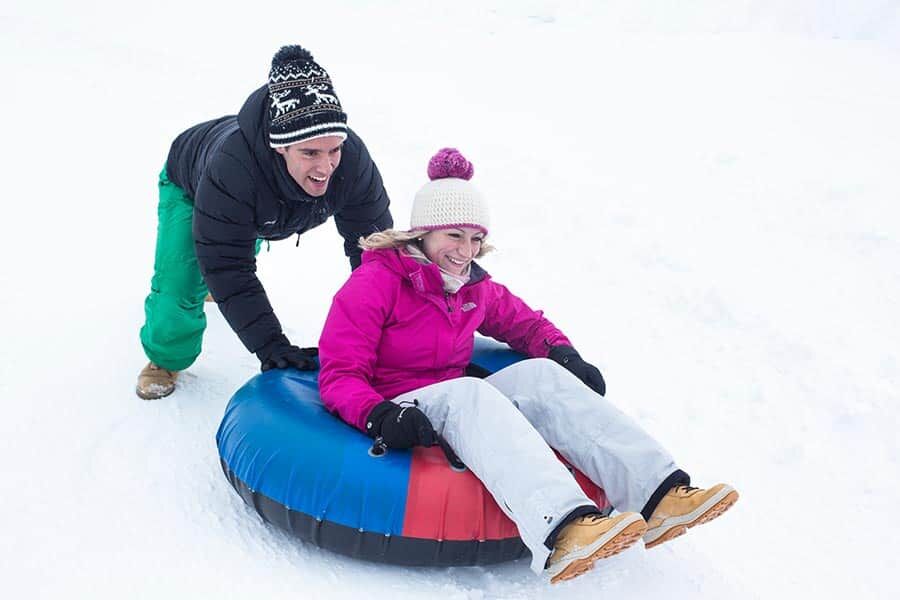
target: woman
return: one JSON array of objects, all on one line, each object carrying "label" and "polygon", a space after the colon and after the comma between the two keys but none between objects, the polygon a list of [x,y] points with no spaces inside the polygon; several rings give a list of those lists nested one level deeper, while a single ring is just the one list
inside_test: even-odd
[{"label": "woman", "polygon": [[[319,343],[321,367],[319,378],[321,396],[328,409],[390,449],[441,444],[452,463],[457,455],[481,481],[517,526],[522,539],[533,555],[532,570],[546,573],[553,583],[585,573],[596,560],[618,553],[642,537],[650,548],[722,513],[739,498],[733,487],[721,483],[707,490],[690,487],[689,475],[678,468],[670,454],[628,417],[604,399],[605,383],[598,369],[582,359],[567,337],[538,311],[533,310],[492,278],[473,260],[491,250],[486,241],[489,224],[486,202],[470,181],[473,166],[454,149],[443,149],[429,161],[429,181],[415,196],[409,231],[388,230],[362,239],[362,264],[335,296]],[[465,376],[477,331],[504,342],[530,358],[481,379]],[[619,513],[605,518],[554,455],[552,447],[602,488]]]}]

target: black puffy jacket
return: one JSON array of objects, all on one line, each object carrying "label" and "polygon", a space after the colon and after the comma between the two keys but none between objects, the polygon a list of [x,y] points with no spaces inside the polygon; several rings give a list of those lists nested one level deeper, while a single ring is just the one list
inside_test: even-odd
[{"label": "black puffy jacket", "polygon": [[361,251],[357,245],[359,237],[391,227],[393,223],[381,177],[362,140],[351,130],[343,146],[341,161],[331,177],[326,195],[311,197],[291,177],[281,156],[268,146],[267,88],[263,86],[250,96],[237,116],[229,116],[197,125],[181,134],[172,144],[166,165],[168,178],[194,198],[193,233],[200,270],[211,293],[229,324],[252,353],[283,336],[281,326],[256,275],[255,244],[257,239],[277,240],[302,233],[321,224],[333,215],[352,269],[359,265]]}]

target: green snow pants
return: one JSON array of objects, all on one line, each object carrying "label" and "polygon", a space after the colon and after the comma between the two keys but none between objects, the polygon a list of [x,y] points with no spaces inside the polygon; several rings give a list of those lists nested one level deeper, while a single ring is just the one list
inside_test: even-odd
[{"label": "green snow pants", "polygon": [[[204,301],[208,291],[200,272],[195,254],[192,230],[193,201],[184,190],[170,181],[164,167],[159,177],[158,225],[154,267],[150,293],[145,300],[145,322],[140,331],[140,337],[146,356],[155,364],[165,369],[180,371],[191,365],[200,354],[203,334],[206,327]],[[257,254],[262,243],[259,239],[256,248]]]}]

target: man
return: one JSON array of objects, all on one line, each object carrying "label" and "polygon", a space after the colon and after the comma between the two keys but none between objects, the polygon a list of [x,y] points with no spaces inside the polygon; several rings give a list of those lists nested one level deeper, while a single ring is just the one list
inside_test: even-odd
[{"label": "man", "polygon": [[393,226],[388,199],[379,172],[361,139],[349,127],[327,72],[300,46],[285,46],[274,56],[268,83],[251,94],[238,114],[193,126],[175,139],[159,181],[159,219],[154,274],[145,304],[145,322],[139,335],[149,361],[139,375],[136,392],[143,399],[158,399],[174,392],[178,373],[192,364],[199,354],[205,325],[204,300],[209,293],[245,346],[259,358],[262,370],[273,368],[315,369],[314,351],[299,349],[286,338],[256,274],[255,258],[262,240],[280,240],[320,225],[333,215],[352,269],[360,265],[359,237]]}]

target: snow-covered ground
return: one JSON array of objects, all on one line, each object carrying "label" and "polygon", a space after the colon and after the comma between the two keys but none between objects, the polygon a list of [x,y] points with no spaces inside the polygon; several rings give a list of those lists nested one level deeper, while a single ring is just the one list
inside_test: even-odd
[{"label": "snow-covered ground", "polygon": [[[4,194],[0,307],[0,581],[7,598],[135,597],[382,598],[667,598],[895,597],[900,411],[900,178],[900,3],[895,1],[573,2],[525,1],[248,4],[244,2],[13,2],[0,8]],[[699,484],[730,481],[743,493],[740,503],[724,517],[652,552],[637,548],[600,564],[591,574],[552,589],[531,574],[525,561],[490,568],[410,569],[361,563],[305,545],[266,525],[237,497],[219,470],[214,434],[230,395],[259,368],[213,308],[204,352],[170,399],[144,403],[132,391],[144,359],[137,336],[151,272],[155,229],[155,179],[174,135],[195,122],[236,111],[250,91],[264,82],[273,51],[287,43],[303,43],[330,71],[352,124],[365,139],[385,178],[398,224],[404,224],[428,156],[440,146],[456,145],[476,163],[475,181],[491,199],[497,252],[482,264],[561,326],[606,376],[611,398],[660,437]],[[315,344],[332,293],[349,274],[338,237],[329,223],[301,240],[273,244],[260,258],[260,275],[292,341]]]}]

